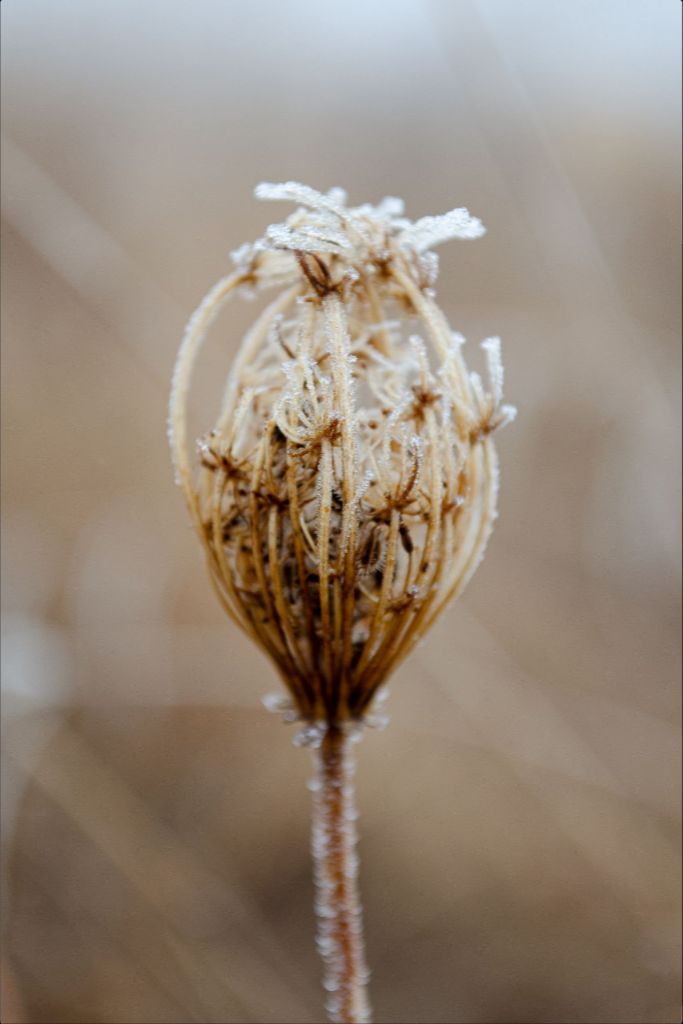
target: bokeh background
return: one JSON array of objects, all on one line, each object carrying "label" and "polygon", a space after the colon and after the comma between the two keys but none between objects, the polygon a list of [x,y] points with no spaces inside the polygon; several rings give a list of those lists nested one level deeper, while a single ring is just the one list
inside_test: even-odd
[{"label": "bokeh background", "polygon": [[[164,427],[169,376],[184,321],[207,289],[229,267],[228,252],[286,212],[250,199],[256,181],[296,179],[324,189],[341,183],[354,203],[401,194],[412,217],[467,204],[490,228],[482,241],[444,246],[438,296],[477,366],[479,339],[502,334],[509,400],[519,405],[519,420],[501,435],[501,516],[487,558],[466,593],[393,680],[389,729],[367,735],[359,749],[362,873],[375,1018],[380,1022],[637,1022],[679,1020],[678,816],[679,538],[679,3],[671,0],[293,0],[93,3],[89,0],[5,0],[3,44],[4,727],[3,888],[5,1022],[180,1023],[321,1021],[308,846],[310,758],[258,700],[276,684],[271,668],[219,611],[169,466]],[[196,433],[211,425],[216,382],[256,309],[238,301],[217,324],[199,381]]]}]

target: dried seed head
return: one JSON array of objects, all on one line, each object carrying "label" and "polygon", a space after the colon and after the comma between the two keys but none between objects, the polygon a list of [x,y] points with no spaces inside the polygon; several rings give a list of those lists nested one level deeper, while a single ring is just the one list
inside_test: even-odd
[{"label": "dried seed head", "polygon": [[[498,471],[491,433],[514,416],[513,407],[501,405],[503,377],[499,338],[485,340],[489,386],[466,369],[461,350],[463,338],[452,333],[432,294],[438,264],[429,247],[452,238],[477,238],[485,229],[464,209],[411,222],[403,218],[403,202],[387,197],[379,205],[348,208],[341,189],[322,194],[301,184],[258,185],[257,198],[294,201],[300,206],[284,223],[271,226],[263,238],[234,252],[235,272],[214,287],[191,319],[177,361],[170,406],[170,438],[177,474],[205,548],[216,589],[228,613],[271,657],[292,697],[292,710],[309,723],[363,720],[388,673],[406,656],[450,600],[460,593],[480,562],[495,516]],[[233,289],[276,286],[285,290],[264,311],[248,333],[228,375],[221,409],[213,430],[200,443],[195,467],[190,460],[185,409],[193,365],[212,318]]]}]

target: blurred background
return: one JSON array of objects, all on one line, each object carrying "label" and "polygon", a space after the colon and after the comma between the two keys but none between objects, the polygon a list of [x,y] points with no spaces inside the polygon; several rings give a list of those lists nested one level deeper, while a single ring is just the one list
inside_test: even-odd
[{"label": "blurred background", "polygon": [[[252,201],[255,182],[297,179],[323,189],[343,184],[353,204],[400,194],[411,218],[465,204],[489,226],[484,240],[442,247],[439,299],[477,367],[479,339],[502,335],[508,400],[519,406],[519,420],[501,435],[501,516],[486,559],[464,596],[393,680],[389,728],[366,736],[359,749],[362,879],[377,1022],[671,1022],[679,1020],[679,303],[680,5],[671,0],[355,0],[334,4],[297,0],[90,3],[86,0],[8,0],[3,4],[4,766],[3,833],[4,1021],[128,1024],[186,1022],[316,1022],[322,1019],[308,846],[310,755],[291,746],[292,732],[259,705],[276,680],[266,660],[226,621],[215,600],[169,464],[164,427],[169,377],[184,322],[208,287],[229,268],[228,252],[289,211]],[[218,379],[257,308],[236,301],[215,327],[199,379],[196,433],[212,425]]]}]

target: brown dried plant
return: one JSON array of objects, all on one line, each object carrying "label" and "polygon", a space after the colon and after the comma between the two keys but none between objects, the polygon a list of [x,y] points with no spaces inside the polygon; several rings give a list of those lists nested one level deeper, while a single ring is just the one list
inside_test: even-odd
[{"label": "brown dried plant", "polygon": [[[446,605],[462,591],[482,557],[496,515],[497,465],[492,433],[515,415],[502,401],[503,372],[498,338],[485,340],[489,385],[465,368],[461,336],[452,332],[433,295],[438,263],[431,247],[450,238],[472,239],[485,230],[464,208],[413,222],[404,219],[402,201],[389,197],[376,206],[347,207],[341,189],[324,194],[296,183],[257,186],[257,198],[294,201],[300,207],[282,224],[271,226],[262,239],[233,253],[236,270],[211,290],[190,321],[177,360],[170,403],[170,441],[178,478],[203,545],[216,592],[228,615],[271,657],[288,695],[269,699],[266,705],[303,724],[295,742],[313,746],[316,762],[313,838],[320,950],[323,957],[330,1021],[370,1021],[356,867],[351,744],[363,724],[378,724],[378,695],[388,676],[422,638]],[[186,406],[194,363],[214,316],[233,291],[254,291],[278,285],[282,290],[249,330],[228,374],[218,420],[198,443],[195,467],[188,442]]]}]

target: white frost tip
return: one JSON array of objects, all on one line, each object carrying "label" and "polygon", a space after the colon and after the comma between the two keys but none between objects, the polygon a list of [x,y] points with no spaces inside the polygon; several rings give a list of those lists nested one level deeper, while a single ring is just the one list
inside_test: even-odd
[{"label": "white frost tip", "polygon": [[347,193],[343,188],[335,186],[328,190],[327,197],[334,205],[345,206],[347,201]]},{"label": "white frost tip", "polygon": [[314,209],[341,209],[338,200],[340,194],[338,190],[332,190],[333,197],[326,196],[309,186],[291,181],[279,184],[269,183],[262,183],[256,186],[254,194],[257,199],[271,201],[290,201]]},{"label": "white frost tip", "polygon": [[393,217],[400,217],[404,212],[404,202],[400,197],[388,196],[381,200],[377,207],[377,212],[384,216]]},{"label": "white frost tip", "polygon": [[499,426],[505,426],[513,422],[517,416],[517,407],[510,405],[503,405],[499,411]]},{"label": "white frost tip", "polygon": [[314,749],[319,748],[326,731],[326,727],[324,723],[315,723],[317,724],[308,725],[301,729],[293,738],[293,744],[298,747],[310,747]]},{"label": "white frost tip", "polygon": [[292,202],[297,208],[283,223],[271,225],[262,239],[235,251],[232,258],[239,268],[249,268],[256,255],[260,256],[254,278],[259,287],[292,283],[300,277],[300,268],[292,257],[293,253],[332,254],[341,257],[340,276],[350,279],[350,270],[362,275],[373,275],[399,251],[412,253],[417,260],[420,286],[429,297],[438,274],[438,259],[430,248],[452,239],[473,239],[485,234],[484,225],[464,208],[456,208],[442,215],[428,216],[413,222],[403,216],[403,200],[387,195],[376,206],[368,203],[349,208],[345,191],[337,186],[324,193],[301,183],[290,181],[282,183],[263,182],[256,186],[254,194],[258,200]]},{"label": "white frost tip", "polygon": [[268,693],[262,697],[262,704],[268,712],[279,713],[289,710],[292,706],[291,700],[287,695],[279,693]]},{"label": "white frost tip", "polygon": [[500,359],[501,343],[501,339],[497,336],[485,338],[481,343],[481,347],[485,352],[490,353]]},{"label": "white frost tip", "polygon": [[468,210],[464,208],[458,208],[441,215],[423,217],[405,229],[399,237],[399,243],[403,246],[422,252],[434,246],[453,239],[475,239],[484,236],[486,229],[480,220],[470,215]]},{"label": "white frost tip", "polygon": [[387,727],[390,721],[389,715],[380,713],[371,712],[365,719],[365,724],[369,727],[380,731]]},{"label": "white frost tip", "polygon": [[498,405],[502,399],[503,389],[503,366],[501,356],[501,342],[499,337],[491,337],[486,339],[481,343],[481,347],[486,353],[489,378],[491,388],[491,392],[495,405]]}]

